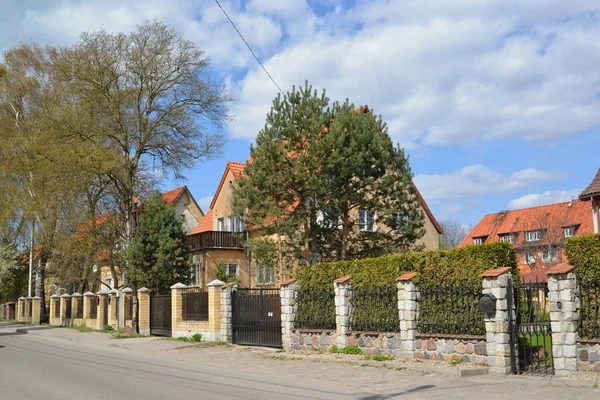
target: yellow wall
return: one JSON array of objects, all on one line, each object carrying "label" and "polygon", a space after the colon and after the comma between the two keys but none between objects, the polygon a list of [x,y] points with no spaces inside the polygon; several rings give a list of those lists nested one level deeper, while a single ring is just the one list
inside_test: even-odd
[{"label": "yellow wall", "polygon": [[188,234],[194,229],[204,215],[191,198],[188,192],[186,190],[177,200],[174,205],[176,216],[180,221],[183,214],[184,218],[183,221],[184,231]]},{"label": "yellow wall", "polygon": [[217,222],[219,218],[224,217],[225,219],[229,216],[234,214],[232,208],[233,199],[232,194],[232,186],[235,182],[235,178],[232,172],[228,171],[224,182],[213,207],[213,230],[218,231],[218,227]]}]

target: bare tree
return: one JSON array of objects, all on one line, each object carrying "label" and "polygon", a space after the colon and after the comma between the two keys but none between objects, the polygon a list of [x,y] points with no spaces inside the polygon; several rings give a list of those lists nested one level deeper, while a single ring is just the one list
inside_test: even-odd
[{"label": "bare tree", "polygon": [[454,248],[458,246],[464,239],[469,233],[473,229],[469,225],[461,224],[458,220],[454,219],[447,219],[439,221],[444,233],[440,235],[439,244],[440,249]]}]

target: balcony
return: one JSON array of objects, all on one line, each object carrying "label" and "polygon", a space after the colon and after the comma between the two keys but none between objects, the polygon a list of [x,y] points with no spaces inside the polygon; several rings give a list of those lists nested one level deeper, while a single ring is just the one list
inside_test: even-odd
[{"label": "balcony", "polygon": [[245,232],[210,231],[199,233],[189,236],[189,243],[192,251],[210,249],[232,249],[243,250],[243,244],[245,241]]}]

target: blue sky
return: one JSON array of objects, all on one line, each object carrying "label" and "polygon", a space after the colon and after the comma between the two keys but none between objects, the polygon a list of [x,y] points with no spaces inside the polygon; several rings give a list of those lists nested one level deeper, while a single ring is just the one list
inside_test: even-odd
[{"label": "blue sky", "polygon": [[[408,150],[417,185],[438,219],[455,218],[466,224],[476,224],[484,214],[501,210],[569,200],[588,184],[598,169],[600,113],[600,4],[595,0],[571,2],[560,0],[424,0],[418,1],[362,0],[350,1],[328,0],[220,0],[223,6],[284,91],[307,80],[318,88],[326,88],[330,99],[366,104],[382,115],[394,140]],[[224,158],[207,162],[185,173],[186,181],[164,180],[164,190],[186,183],[205,211],[213,195],[227,160],[244,161],[248,156],[250,144],[261,127],[277,90],[255,61],[213,0],[106,0],[102,2],[87,0],[5,0],[0,18],[0,52],[27,40],[59,46],[75,42],[81,31],[103,28],[109,31],[128,31],[145,18],[156,18],[176,28],[210,55],[212,72],[234,98],[231,109],[233,120],[223,133],[228,137]]]}]

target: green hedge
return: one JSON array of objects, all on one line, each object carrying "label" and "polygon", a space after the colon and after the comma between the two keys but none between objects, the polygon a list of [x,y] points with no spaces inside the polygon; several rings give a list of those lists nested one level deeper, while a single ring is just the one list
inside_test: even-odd
[{"label": "green hedge", "polygon": [[565,254],[568,260],[569,264],[575,266],[578,277],[584,280],[595,279],[600,279],[600,235],[585,235],[587,236],[572,237],[567,240],[565,244]]},{"label": "green hedge", "polygon": [[332,287],[334,279],[347,275],[352,275],[352,283],[354,287],[369,286],[384,286],[394,283],[396,278],[404,273],[416,271],[420,273],[420,279],[432,283],[481,282],[479,275],[487,269],[509,266],[513,268],[513,274],[518,274],[516,254],[512,246],[508,243],[495,243],[486,245],[475,245],[456,249],[411,253],[376,258],[327,263],[299,267],[297,274],[298,283],[302,289],[315,289]]}]

